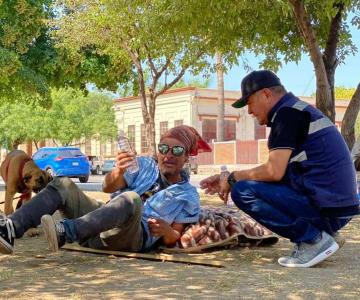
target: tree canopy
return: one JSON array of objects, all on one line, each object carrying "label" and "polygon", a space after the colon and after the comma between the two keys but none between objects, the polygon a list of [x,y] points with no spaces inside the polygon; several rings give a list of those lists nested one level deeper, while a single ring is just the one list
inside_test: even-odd
[{"label": "tree canopy", "polygon": [[[334,122],[335,118],[334,90],[335,84],[335,73],[337,66],[343,62],[346,56],[357,52],[357,48],[353,43],[349,27],[350,23],[359,28],[360,24],[359,12],[360,0],[336,0],[330,1],[304,0],[261,0],[247,1],[213,0],[203,1],[191,0],[181,7],[181,1],[174,0],[172,3],[179,6],[179,12],[176,17],[183,20],[183,27],[188,23],[190,28],[199,35],[208,38],[211,51],[218,50],[223,56],[225,62],[234,62],[238,56],[248,49],[257,55],[261,54],[265,57],[260,66],[276,71],[284,63],[291,61],[298,62],[303,54],[309,55],[314,67],[316,78],[316,106]],[[358,110],[360,99],[354,96],[348,108],[349,113],[345,114],[342,129],[342,133],[350,149],[354,141],[353,127]],[[196,18],[195,13],[201,11],[201,18]],[[184,18],[185,14],[194,17]]]},{"label": "tree canopy", "polygon": [[41,140],[52,139],[62,145],[69,145],[75,140],[100,137],[104,141],[111,140],[116,137],[117,132],[117,128],[111,99],[101,94],[95,93],[91,93],[86,97],[80,90],[70,89],[53,89],[51,93],[53,101],[52,107],[48,109],[35,105],[21,102],[7,103],[0,106],[0,112],[2,115],[2,122],[0,122],[0,144],[7,149],[13,149],[18,145],[27,141],[33,141],[36,143]]},{"label": "tree canopy", "polygon": [[[206,59],[220,52],[225,66],[236,64],[243,53],[249,51],[264,57],[261,66],[275,71],[284,63],[291,61],[298,62],[303,54],[309,55],[314,65],[317,82],[317,105],[331,120],[335,119],[334,102],[334,76],[336,68],[346,56],[356,53],[357,49],[353,43],[349,28],[350,23],[359,27],[360,0],[336,0],[330,1],[304,0],[190,0],[186,1],[174,0],[57,0],[24,0],[0,1],[0,103],[8,102],[18,106],[19,101],[31,106],[38,103],[47,108],[51,106],[50,87],[79,87],[85,91],[86,83],[94,83],[97,88],[116,91],[119,86],[131,82],[127,88],[140,95],[144,122],[146,126],[148,144],[154,149],[155,131],[154,119],[157,97],[180,81],[187,70],[193,75],[208,71],[215,71],[216,65]],[[353,129],[353,122],[358,110],[360,99],[353,97],[349,106],[355,112],[344,115],[344,128]],[[352,137],[351,130],[345,130],[343,134],[350,144]],[[65,123],[61,125],[76,136],[73,126]],[[76,108],[70,108],[69,117],[76,112]],[[57,137],[65,141],[63,134],[57,133]],[[54,103],[53,109],[57,109],[58,103]]]},{"label": "tree canopy", "polygon": [[44,34],[44,28],[46,28],[45,20],[50,17],[50,8],[51,0],[37,0],[31,1],[16,0],[12,1],[0,1],[0,18],[1,22],[0,39],[0,103],[10,99],[22,97],[26,99],[33,96],[33,100],[44,100],[49,98],[49,90],[46,83],[47,79],[39,72],[39,66],[33,67],[29,59],[29,53],[37,47],[37,39]]},{"label": "tree canopy", "polygon": [[[77,53],[83,48],[94,46],[97,52],[109,56],[113,62],[117,62],[119,66],[118,71],[123,72],[124,68],[132,74],[141,98],[142,111],[149,148],[153,153],[155,149],[155,127],[154,123],[156,98],[177,83],[188,69],[194,75],[198,74],[210,65],[204,56],[207,49],[207,40],[195,35],[184,27],[178,25],[177,10],[171,5],[171,1],[156,0],[148,1],[105,0],[101,1],[91,0],[78,0],[76,1],[62,1],[57,3],[63,13],[60,18],[56,20],[56,25],[59,29],[55,33],[60,45],[72,53]],[[146,80],[146,69],[149,73],[149,79]],[[158,84],[161,80],[165,84]]]}]

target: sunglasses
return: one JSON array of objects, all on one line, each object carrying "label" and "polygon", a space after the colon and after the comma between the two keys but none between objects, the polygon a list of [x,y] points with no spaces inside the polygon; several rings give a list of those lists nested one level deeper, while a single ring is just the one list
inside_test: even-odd
[{"label": "sunglasses", "polygon": [[165,155],[166,154],[171,150],[171,153],[175,156],[180,156],[185,152],[185,148],[181,146],[176,146],[170,147],[169,145],[165,144],[158,144],[158,150],[160,153]]}]

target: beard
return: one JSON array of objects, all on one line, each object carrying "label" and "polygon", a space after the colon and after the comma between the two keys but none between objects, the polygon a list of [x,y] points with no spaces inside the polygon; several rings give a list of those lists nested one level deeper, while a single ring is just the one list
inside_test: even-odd
[{"label": "beard", "polygon": [[163,176],[167,178],[168,176],[172,176],[176,173],[174,171],[166,170],[161,170],[161,172],[163,175]]}]

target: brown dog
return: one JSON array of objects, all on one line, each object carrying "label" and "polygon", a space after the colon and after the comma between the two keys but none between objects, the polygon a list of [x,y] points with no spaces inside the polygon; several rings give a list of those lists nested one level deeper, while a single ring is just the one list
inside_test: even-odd
[{"label": "brown dog", "polygon": [[20,199],[16,208],[18,208],[25,202],[31,199],[31,193],[33,192],[37,193],[47,185],[52,179],[51,175],[46,172],[39,169],[32,159],[23,151],[19,150],[12,150],[6,157],[4,161],[1,165],[1,175],[5,183],[6,187],[4,207],[5,216],[13,213],[13,201],[16,193],[21,193]]}]

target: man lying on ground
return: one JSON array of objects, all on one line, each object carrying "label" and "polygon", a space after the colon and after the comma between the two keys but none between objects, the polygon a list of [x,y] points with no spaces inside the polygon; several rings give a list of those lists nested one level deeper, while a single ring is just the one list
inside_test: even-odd
[{"label": "man lying on ground", "polygon": [[[38,194],[27,204],[8,217],[0,218],[0,253],[13,254],[14,239],[22,236],[27,229],[35,227],[41,223],[51,250],[56,251],[66,243],[78,242],[83,246],[99,249],[125,251],[149,251],[161,237],[163,244],[168,246],[174,244],[179,238],[186,224],[198,221],[200,207],[198,194],[195,187],[191,185],[183,167],[189,156],[204,151],[212,150],[201,138],[195,129],[188,126],[182,125],[171,129],[162,136],[158,147],[157,162],[151,157],[144,156],[136,158],[140,169],[134,173],[127,172],[127,168],[134,158],[133,154],[125,152],[119,152],[116,158],[116,167],[104,178],[103,191],[109,193],[113,193],[110,201],[104,204],[88,197],[67,177],[56,177]],[[51,216],[56,210],[60,210],[65,218],[57,223]]]}]

